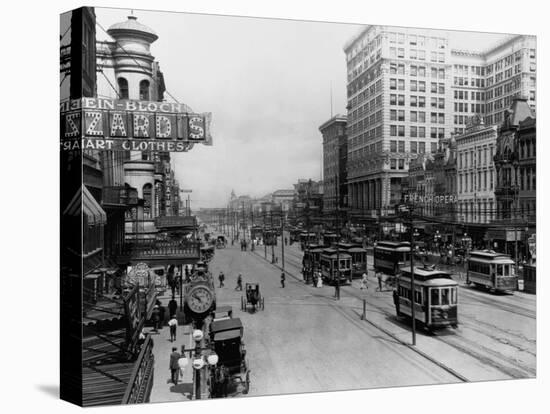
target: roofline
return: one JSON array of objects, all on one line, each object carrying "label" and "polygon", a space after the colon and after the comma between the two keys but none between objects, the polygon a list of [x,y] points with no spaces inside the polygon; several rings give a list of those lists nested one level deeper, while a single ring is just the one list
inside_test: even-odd
[{"label": "roofline", "polygon": [[345,115],[337,114],[328,120],[324,122],[320,127],[319,125],[319,131],[321,132],[329,126],[336,123],[340,122],[344,122],[347,123],[347,115]]}]

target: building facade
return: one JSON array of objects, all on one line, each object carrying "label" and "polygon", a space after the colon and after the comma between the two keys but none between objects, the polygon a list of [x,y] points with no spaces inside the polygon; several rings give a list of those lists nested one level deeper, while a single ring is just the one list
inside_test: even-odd
[{"label": "building facade", "polygon": [[324,191],[323,200],[324,212],[327,213],[335,210],[338,206],[342,207],[347,205],[347,140],[346,132],[347,120],[347,116],[336,115],[321,125],[319,129],[322,135],[323,143],[323,173]]},{"label": "building facade", "polygon": [[466,223],[488,223],[495,219],[495,196],[494,192],[495,172],[493,158],[495,151],[497,136],[497,126],[485,126],[482,116],[474,116],[466,127],[463,134],[456,136],[457,152],[457,173],[456,171],[458,195],[457,220]]},{"label": "building facade", "polygon": [[505,109],[514,97],[526,96],[531,106],[535,107],[536,65],[535,37],[529,36],[516,36],[481,53],[453,49],[448,32],[442,31],[382,26],[367,26],[345,46],[347,66],[348,128],[348,189],[351,208],[366,210],[379,209],[382,215],[400,200],[402,182],[407,176],[410,161],[420,154],[437,152],[439,140],[449,139],[452,133],[462,133],[469,118],[474,115],[483,115],[486,125],[500,124]]}]

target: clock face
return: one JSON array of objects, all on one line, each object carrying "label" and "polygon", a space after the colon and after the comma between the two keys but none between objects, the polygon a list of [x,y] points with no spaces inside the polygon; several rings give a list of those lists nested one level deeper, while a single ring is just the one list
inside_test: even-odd
[{"label": "clock face", "polygon": [[203,313],[208,311],[212,307],[214,297],[212,291],[206,287],[202,286],[198,286],[191,289],[188,294],[187,301],[188,306],[193,312],[198,313]]}]

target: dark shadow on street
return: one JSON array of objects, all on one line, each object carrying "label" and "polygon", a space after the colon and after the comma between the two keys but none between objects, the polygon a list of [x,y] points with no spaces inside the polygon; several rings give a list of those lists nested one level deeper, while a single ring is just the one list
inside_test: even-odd
[{"label": "dark shadow on street", "polygon": [[170,388],[170,392],[175,393],[181,394],[185,396],[189,396],[192,394],[193,390],[193,383],[180,383],[177,385],[172,385]]}]

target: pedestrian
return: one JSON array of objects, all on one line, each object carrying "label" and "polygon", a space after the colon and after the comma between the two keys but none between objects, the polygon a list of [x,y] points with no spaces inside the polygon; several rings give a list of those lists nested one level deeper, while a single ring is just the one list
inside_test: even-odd
[{"label": "pedestrian", "polygon": [[236,290],[242,291],[242,276],[243,275],[239,274],[237,280],[237,285],[235,289]]},{"label": "pedestrian", "polygon": [[219,279],[219,288],[225,287],[224,286],[224,281],[225,277],[223,273],[224,272],[220,272],[218,279]]},{"label": "pedestrian", "polygon": [[382,276],[380,272],[377,272],[378,285],[378,289],[381,293],[382,289]]},{"label": "pedestrian", "polygon": [[281,288],[285,288],[285,279],[286,279],[284,271],[283,273],[282,271],[280,280],[281,282]]},{"label": "pedestrian", "polygon": [[288,245],[288,239],[286,236],[284,239],[285,246]]},{"label": "pedestrian", "polygon": [[317,272],[317,288],[322,288],[323,286],[323,281],[321,272]]},{"label": "pedestrian", "polygon": [[174,385],[178,385],[179,373],[180,368],[178,362],[181,357],[181,353],[177,352],[177,347],[172,347],[172,352],[170,356],[169,368],[171,372],[171,380]]},{"label": "pedestrian", "polygon": [[337,281],[335,285],[335,296],[334,294],[335,299],[339,300],[340,298],[340,285],[338,281]]},{"label": "pedestrian", "polygon": [[170,341],[172,342],[176,341],[176,334],[178,322],[175,315],[172,315],[171,319],[168,322],[169,327],[170,331]]},{"label": "pedestrian", "polygon": [[141,349],[141,346],[144,344],[146,337],[145,333],[143,328],[142,328],[139,334],[137,344],[139,349]]},{"label": "pedestrian", "polygon": [[[310,272],[312,273],[312,277],[313,287],[317,287],[318,283],[318,279],[317,274],[316,272]],[[309,271],[308,269],[308,273],[309,275]]]},{"label": "pedestrian", "polygon": [[366,270],[362,275],[361,283],[360,284],[360,288],[361,290],[368,289],[367,280],[368,275]]},{"label": "pedestrian", "polygon": [[177,302],[174,295],[172,295],[172,297],[168,304],[168,308],[170,317],[175,317],[177,313],[177,309],[178,307]]},{"label": "pedestrian", "polygon": [[158,334],[158,330],[160,322],[160,311],[158,305],[155,305],[152,312],[153,331]]},{"label": "pedestrian", "polygon": [[157,307],[158,305],[159,313],[159,329],[162,329],[163,327],[165,322],[166,308],[162,305],[161,301],[157,299],[156,302]]}]

